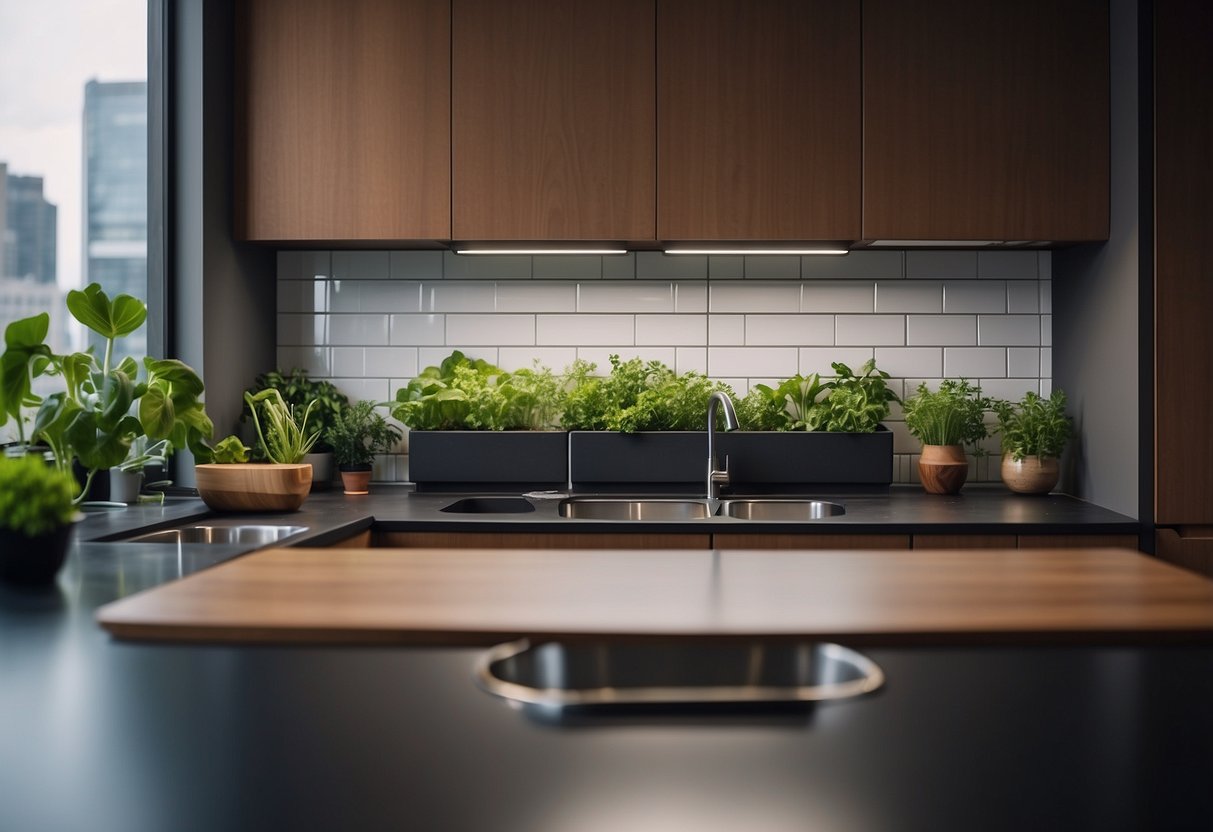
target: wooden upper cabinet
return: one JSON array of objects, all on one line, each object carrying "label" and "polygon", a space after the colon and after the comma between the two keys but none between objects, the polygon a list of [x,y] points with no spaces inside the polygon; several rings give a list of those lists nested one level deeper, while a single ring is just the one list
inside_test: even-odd
[{"label": "wooden upper cabinet", "polygon": [[658,238],[668,240],[855,240],[860,238],[861,155],[860,0],[659,0],[657,20]]},{"label": "wooden upper cabinet", "polygon": [[1213,556],[1213,369],[1213,253],[1208,240],[1213,221],[1213,169],[1209,160],[1213,142],[1213,102],[1208,81],[1213,75],[1213,10],[1205,0],[1169,0],[1155,4],[1155,220],[1154,224],[1155,456],[1155,522],[1160,525],[1204,524],[1203,544],[1191,543]]},{"label": "wooden upper cabinet", "polygon": [[1078,241],[1108,238],[1109,97],[1109,21],[1107,0],[938,0],[923,4],[899,0],[863,0],[863,237],[867,240],[1000,240]]},{"label": "wooden upper cabinet", "polygon": [[445,239],[450,237],[450,6],[445,0],[258,0],[238,4],[236,131],[237,186],[236,235],[244,240],[380,240]]},{"label": "wooden upper cabinet", "polygon": [[452,158],[453,238],[460,240],[595,240],[642,241],[655,239],[654,0],[453,0],[452,81]]}]

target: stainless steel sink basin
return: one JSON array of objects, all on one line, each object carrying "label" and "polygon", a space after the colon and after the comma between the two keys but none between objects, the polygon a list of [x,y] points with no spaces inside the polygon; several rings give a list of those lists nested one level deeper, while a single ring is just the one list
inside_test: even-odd
[{"label": "stainless steel sink basin", "polygon": [[445,513],[469,513],[474,514],[497,513],[529,513],[535,511],[535,506],[529,501],[521,497],[494,496],[462,498],[439,509]]},{"label": "stainless steel sink basin", "polygon": [[734,499],[723,502],[720,511],[722,515],[739,519],[759,521],[801,521],[814,520],[845,514],[845,508],[840,504],[819,500],[789,499]]},{"label": "stainless steel sink basin", "polygon": [[707,499],[641,498],[586,498],[563,499],[559,505],[560,517],[575,519],[651,521],[668,520],[694,520],[705,519],[712,516],[714,507]]},{"label": "stainless steel sink basin", "polygon": [[727,703],[774,703],[807,702],[847,698],[879,689],[885,678],[880,668],[864,655],[835,643],[798,641],[777,642],[647,641],[614,642],[604,641],[549,642],[533,645],[525,639],[493,647],[477,661],[477,682],[488,692],[517,702],[546,707]]},{"label": "stainless steel sink basin", "polygon": [[292,525],[236,525],[228,526],[206,525],[197,525],[189,527],[162,530],[130,538],[128,542],[166,543],[248,544],[262,546],[277,542],[296,534],[306,531],[308,527]]}]

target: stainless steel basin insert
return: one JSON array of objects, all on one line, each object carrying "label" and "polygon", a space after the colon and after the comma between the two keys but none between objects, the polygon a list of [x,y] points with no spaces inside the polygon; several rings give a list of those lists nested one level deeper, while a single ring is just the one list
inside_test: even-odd
[{"label": "stainless steel basin insert", "polygon": [[228,526],[206,525],[197,525],[189,527],[162,530],[130,538],[128,542],[167,543],[248,544],[262,546],[277,542],[296,534],[306,531],[308,527],[292,525],[236,525]]},{"label": "stainless steel basin insert", "polygon": [[477,678],[482,688],[495,695],[526,704],[542,707],[807,702],[847,698],[874,691],[883,685],[884,674],[874,662],[858,652],[834,643],[799,641],[638,641],[620,642],[604,641],[548,642],[534,645],[524,639],[493,647],[478,659]]},{"label": "stainless steel basin insert", "polygon": [[560,501],[559,512],[561,517],[573,519],[650,521],[669,520],[699,520],[711,517],[715,508],[707,499],[637,498],[570,498]]},{"label": "stainless steel basin insert", "polygon": [[722,505],[720,513],[725,516],[741,519],[759,521],[799,521],[816,520],[844,514],[846,509],[840,504],[819,500],[787,499],[735,499],[725,501]]}]

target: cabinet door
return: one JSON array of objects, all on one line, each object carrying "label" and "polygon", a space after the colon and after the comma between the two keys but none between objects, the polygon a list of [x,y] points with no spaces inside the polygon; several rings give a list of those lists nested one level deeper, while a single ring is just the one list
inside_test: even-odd
[{"label": "cabinet door", "polygon": [[449,56],[450,21],[448,0],[259,0],[238,5],[236,135],[237,176],[236,235],[248,240],[374,240],[445,239],[450,237]]},{"label": "cabinet door", "polygon": [[861,109],[859,0],[660,0],[657,19],[658,99],[658,238],[666,240],[856,240],[860,234]]},{"label": "cabinet door", "polygon": [[1109,29],[1107,0],[934,0],[926,4],[899,0],[863,0],[863,237],[867,240],[914,240],[1075,241],[1108,238],[1109,96]]},{"label": "cabinet door", "polygon": [[454,0],[452,54],[453,237],[459,240],[573,240],[638,241],[655,239],[654,0],[619,0],[610,3],[582,0]]},{"label": "cabinet door", "polygon": [[1213,524],[1213,327],[1209,326],[1213,303],[1213,252],[1208,239],[1213,216],[1213,168],[1209,162],[1213,141],[1213,101],[1209,86],[1213,71],[1213,10],[1206,1],[1155,3],[1155,275],[1155,522],[1160,525]]},{"label": "cabinet door", "polygon": [[[592,533],[462,532],[433,531],[429,532],[377,532],[372,535],[369,545],[376,548],[452,548],[533,549],[691,549],[706,550],[710,548],[710,535],[689,533]],[[355,541],[354,549],[368,544]],[[352,548],[348,543],[342,542],[341,548]]]},{"label": "cabinet door", "polygon": [[738,533],[719,533],[712,535],[712,547],[719,550],[888,550],[907,550],[911,548],[909,534],[840,534],[788,533],[784,534]]}]

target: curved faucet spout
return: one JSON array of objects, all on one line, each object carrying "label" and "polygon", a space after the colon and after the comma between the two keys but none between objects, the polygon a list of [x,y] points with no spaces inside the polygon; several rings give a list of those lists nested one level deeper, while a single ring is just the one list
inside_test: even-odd
[{"label": "curved faucet spout", "polygon": [[707,408],[707,432],[708,454],[706,495],[708,499],[719,499],[721,486],[729,483],[728,459],[726,454],[723,468],[717,469],[715,441],[716,417],[718,410],[722,405],[726,431],[733,431],[740,427],[732,400],[724,391],[716,391],[709,396]]}]

